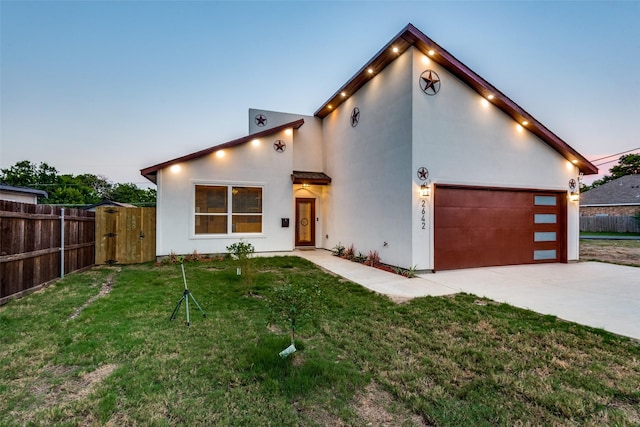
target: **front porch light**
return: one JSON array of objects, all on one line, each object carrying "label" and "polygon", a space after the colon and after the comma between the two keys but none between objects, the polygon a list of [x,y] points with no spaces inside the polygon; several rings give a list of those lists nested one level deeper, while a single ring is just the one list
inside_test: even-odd
[{"label": "front porch light", "polygon": [[569,195],[569,197],[570,201],[575,202],[579,201],[579,192],[576,190],[572,190]]},{"label": "front porch light", "polygon": [[420,197],[425,198],[429,197],[430,195],[430,186],[425,183],[423,183],[420,188]]}]

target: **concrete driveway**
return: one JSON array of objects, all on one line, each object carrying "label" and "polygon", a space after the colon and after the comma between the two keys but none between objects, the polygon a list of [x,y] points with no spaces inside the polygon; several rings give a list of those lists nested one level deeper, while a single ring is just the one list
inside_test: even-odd
[{"label": "concrete driveway", "polygon": [[424,296],[439,296],[463,292],[472,294],[544,314],[554,315],[562,319],[598,328],[640,340],[640,268],[593,262],[583,262],[568,264],[546,264],[492,267],[447,271],[419,275],[416,279],[407,279],[400,276],[339,258],[324,250],[313,250],[288,253],[305,258],[334,273],[379,293],[402,299],[407,299]]},{"label": "concrete driveway", "polygon": [[449,288],[487,298],[544,314],[551,314],[563,319],[598,328],[640,340],[640,268],[593,262],[582,262],[569,264],[547,264],[493,267],[448,271],[422,275],[423,280],[432,281]]}]

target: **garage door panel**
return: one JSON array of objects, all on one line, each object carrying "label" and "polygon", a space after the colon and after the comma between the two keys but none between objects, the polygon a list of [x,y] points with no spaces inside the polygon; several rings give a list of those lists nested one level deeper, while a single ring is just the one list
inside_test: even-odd
[{"label": "garage door panel", "polygon": [[507,265],[546,262],[556,262],[566,260],[565,248],[566,242],[566,207],[562,193],[500,189],[487,189],[468,187],[450,187],[436,186],[434,205],[434,222],[435,234],[434,239],[435,269],[439,270],[498,265]]},{"label": "garage door panel", "polygon": [[519,227],[531,226],[532,222],[532,217],[528,215],[530,210],[519,209],[515,208],[493,208],[481,207],[477,208],[467,207],[447,207],[440,208],[440,225],[444,227],[459,227],[461,223],[468,227],[484,227],[494,219],[498,215],[501,219],[501,223],[506,226]]},{"label": "garage door panel", "polygon": [[485,248],[520,248],[526,242],[530,243],[529,246],[533,249],[533,232],[529,230],[517,229],[508,229],[495,227],[451,228],[445,229],[439,229],[445,239],[437,239],[435,247],[436,250],[448,249],[455,241],[455,247],[465,251],[471,248],[477,248],[482,251]]}]

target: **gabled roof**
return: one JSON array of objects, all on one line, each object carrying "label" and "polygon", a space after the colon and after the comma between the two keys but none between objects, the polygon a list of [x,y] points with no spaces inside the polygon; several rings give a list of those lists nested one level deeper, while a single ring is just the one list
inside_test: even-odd
[{"label": "gabled roof", "polygon": [[581,193],[580,198],[580,206],[607,205],[640,205],[640,174],[627,175],[601,185],[585,192]]},{"label": "gabled roof", "polygon": [[217,151],[237,146],[248,142],[254,139],[265,137],[290,128],[295,129],[299,129],[304,123],[304,119],[298,119],[298,120],[271,128],[237,139],[214,146],[177,158],[152,166],[140,170],[142,175],[154,183],[157,183],[157,172],[161,169],[171,166],[175,164],[196,159]]},{"label": "gabled roof", "polygon": [[[523,126],[567,159],[573,163],[585,174],[596,174],[599,169],[517,104],[497,89],[412,25],[410,23],[386,45],[369,61],[344,85],[313,114],[320,118],[324,118],[339,105],[397,58],[412,45],[447,70],[520,124],[527,123]],[[373,73],[369,73],[368,69],[372,69]]]},{"label": "gabled roof", "polygon": [[44,198],[48,198],[48,194],[46,191],[24,187],[20,187],[0,184],[0,190],[3,191],[13,192],[16,193],[31,194],[44,197]]}]

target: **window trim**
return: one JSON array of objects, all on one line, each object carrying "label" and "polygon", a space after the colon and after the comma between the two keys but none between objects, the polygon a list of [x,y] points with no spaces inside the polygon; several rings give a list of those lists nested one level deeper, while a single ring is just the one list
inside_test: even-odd
[{"label": "window trim", "polygon": [[[265,204],[267,189],[266,183],[262,182],[224,181],[192,181],[191,186],[190,205],[189,209],[190,215],[190,239],[236,239],[246,237],[263,237],[266,235],[265,230],[266,221]],[[196,233],[196,186],[222,186],[227,188],[228,201],[227,206],[227,233],[223,234],[200,234]],[[256,233],[244,232],[235,233],[231,232],[233,217],[235,215],[245,215],[245,213],[233,213],[232,187],[245,187],[260,188],[262,192],[261,232]],[[260,214],[252,214],[257,216]]]}]

